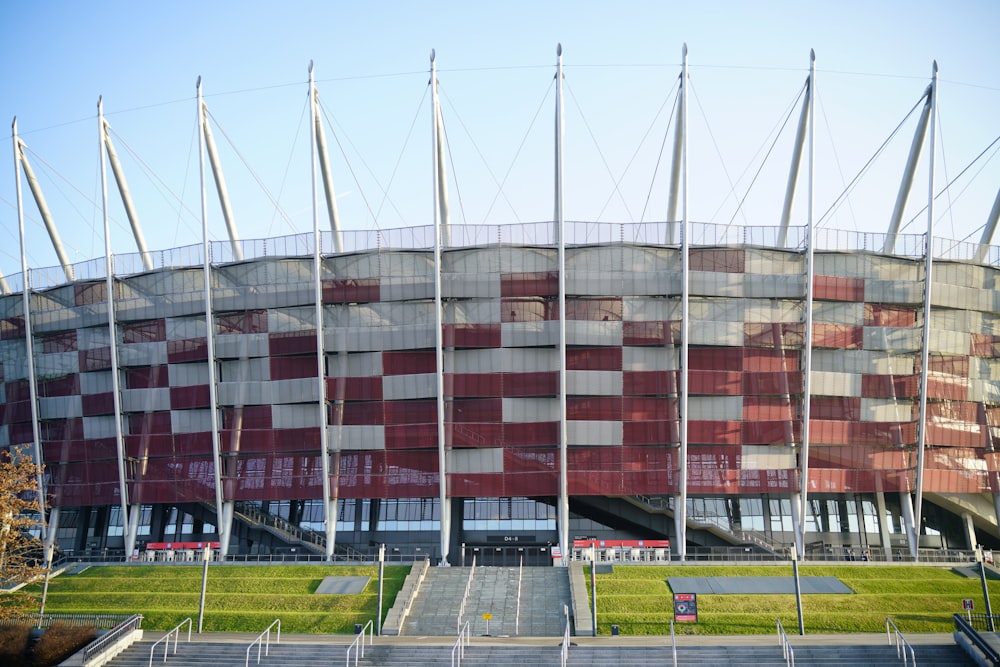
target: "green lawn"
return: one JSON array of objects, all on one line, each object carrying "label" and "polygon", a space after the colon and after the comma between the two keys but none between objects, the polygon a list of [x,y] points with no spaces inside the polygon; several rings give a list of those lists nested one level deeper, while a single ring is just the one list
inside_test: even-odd
[{"label": "green lawn", "polygon": [[[802,595],[803,622],[806,633],[884,632],[886,616],[890,616],[902,632],[951,632],[954,628],[951,615],[962,612],[962,598],[973,598],[977,613],[984,613],[985,607],[980,580],[963,577],[946,568],[917,566],[897,567],[868,565],[861,567],[833,566],[801,566],[800,576],[835,576],[855,594]],[[598,634],[609,635],[614,623],[624,635],[667,635],[673,614],[672,592],[667,581],[668,577],[755,576],[792,576],[792,567],[755,566],[626,566],[615,567],[613,573],[596,575]],[[789,633],[797,633],[798,617],[795,595],[702,595],[697,600],[699,622],[695,624],[675,624],[675,633],[682,634],[757,634],[774,633],[777,618]],[[989,584],[991,600],[1000,604],[1000,581]],[[585,570],[589,596],[590,571],[588,566]]]},{"label": "green lawn", "polygon": [[[378,566],[285,565],[241,566],[220,564],[209,567],[203,630],[207,632],[233,631],[260,632],[276,618],[280,618],[282,632],[344,634],[353,633],[354,624],[374,620],[378,612]],[[94,567],[75,575],[64,574],[50,580],[46,604],[46,613],[141,613],[144,617],[143,628],[151,630],[169,630],[189,616],[197,627],[203,567],[199,565],[187,566],[148,566]],[[313,595],[325,576],[370,576],[370,581],[362,593],[354,595]],[[385,566],[383,582],[383,618],[391,607],[409,571],[409,566]],[[41,587],[36,585],[27,591],[40,597]]]}]

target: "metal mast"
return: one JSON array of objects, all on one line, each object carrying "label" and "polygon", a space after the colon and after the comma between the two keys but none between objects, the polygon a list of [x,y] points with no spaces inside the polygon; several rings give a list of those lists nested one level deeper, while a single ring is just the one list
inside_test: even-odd
[{"label": "metal mast", "polygon": [[207,116],[207,107],[203,101],[199,101],[200,143],[208,153],[224,219],[226,224],[234,260],[243,261],[243,254],[239,239],[224,177],[214,139]]},{"label": "metal mast", "polygon": [[[313,62],[309,63],[309,84],[310,106],[315,116],[311,128],[311,185],[314,251],[313,255],[317,361],[317,383],[321,454],[321,468],[323,479],[323,496],[325,524],[325,553],[327,560],[332,560],[335,549],[337,513],[337,503],[331,491],[329,439],[327,427],[326,376],[322,287],[322,264],[317,185],[317,141],[321,127],[318,112],[318,104],[314,78]],[[332,181],[328,184],[326,179],[328,172],[324,168],[324,183],[327,187],[327,203],[333,200]],[[338,236],[335,207],[331,212],[331,223],[334,228],[334,237]]]},{"label": "metal mast", "polygon": [[919,559],[919,538],[922,516],[922,505],[926,433],[929,350],[930,346],[932,294],[933,242],[936,129],[937,115],[937,93],[938,67],[935,60],[932,66],[932,81],[928,89],[928,106],[930,110],[930,131],[927,217],[927,229],[925,241],[925,283],[923,333],[919,397],[918,434],[914,508],[914,520],[912,528],[911,551],[915,561]]},{"label": "metal mast", "polygon": [[434,233],[434,270],[436,385],[437,432],[438,444],[441,565],[447,565],[451,538],[451,514],[447,490],[447,448],[445,422],[443,324],[442,284],[441,279],[442,265],[442,233],[447,224],[447,193],[443,183],[445,179],[442,127],[436,70],[436,52],[432,49],[430,53],[432,106]]},{"label": "metal mast", "polygon": [[[803,103],[799,119],[795,141],[793,148],[792,158],[779,230],[776,247],[783,248],[787,245],[787,235],[798,177],[807,129],[807,123],[811,118],[811,106],[813,79],[812,60],[806,86],[806,98]],[[809,126],[810,133],[812,128]]]},{"label": "metal mast", "polygon": [[[680,423],[679,472],[679,483],[680,487],[675,514],[676,552],[682,561],[686,559],[686,533],[688,468],[687,463],[688,435],[689,341],[690,261],[690,247],[688,223],[688,193],[687,138],[686,133],[678,129],[680,140],[680,162],[675,164],[674,169],[681,177],[682,217],[680,223],[682,291],[681,298],[681,335],[679,405]],[[682,50],[682,70],[679,91],[680,112],[678,116],[678,128],[686,126],[687,112],[688,51],[685,43]]]},{"label": "metal mast", "polygon": [[[798,558],[805,557],[806,527],[808,512],[809,464],[811,404],[812,343],[814,283],[814,149],[814,133],[815,73],[815,51],[810,50],[810,68],[805,113],[808,117],[808,199],[806,251],[806,297],[803,339],[803,393],[801,413],[802,419],[802,441],[800,453],[800,505],[798,509],[798,531],[795,535]],[[788,227],[783,225],[785,231]]]},{"label": "metal mast", "polygon": [[228,553],[233,510],[232,501],[225,502],[222,481],[222,461],[219,431],[216,362],[214,344],[214,317],[212,303],[212,280],[210,247],[208,233],[207,195],[205,183],[205,164],[204,157],[208,135],[205,108],[202,98],[201,76],[197,81],[197,96],[199,131],[199,156],[203,245],[204,292],[206,320],[206,341],[208,360],[208,375],[214,477],[218,526],[217,530],[220,537],[220,554],[223,559]]},{"label": "metal mast", "polygon": [[559,471],[559,492],[557,514],[560,555],[563,563],[567,563],[570,554],[569,529],[568,478],[567,370],[566,317],[566,272],[565,249],[565,224],[563,204],[564,134],[565,130],[564,116],[562,47],[560,42],[557,46],[557,83],[555,145],[555,220],[558,248],[559,339],[559,354],[560,358],[559,377],[559,401],[560,429],[558,465]]},{"label": "metal mast", "polygon": [[[30,280],[27,264],[22,192],[20,174],[18,167],[19,160],[23,158],[22,145],[17,132],[17,121],[15,116],[12,125],[14,160],[14,172],[16,184],[16,202],[19,231],[21,268],[22,274],[22,303],[26,342],[26,356],[29,385],[29,394],[32,412],[33,455],[35,463],[41,466],[44,462],[42,456],[39,417],[37,380],[35,369],[30,307]],[[48,541],[48,528],[44,518],[46,490],[42,473],[40,468],[37,479],[39,511],[42,518],[39,522],[42,542]]]},{"label": "metal mast", "polygon": [[[117,326],[115,309],[113,265],[111,250],[107,187],[107,174],[104,156],[104,148],[106,137],[106,124],[104,119],[102,97],[98,99],[99,148],[105,259],[107,312],[111,365],[112,392],[115,420],[115,435],[118,458],[119,487],[126,558],[131,554],[135,546],[136,536],[131,523],[132,516],[129,511],[129,495],[126,461],[127,456],[122,429],[122,409],[117,338]],[[138,507],[133,513],[138,519]]]},{"label": "metal mast", "polygon": [[[130,223],[145,271],[152,271],[154,267],[130,193],[122,167],[110,136],[108,123],[102,117],[100,128],[102,142],[107,151],[108,158],[120,193],[125,211]],[[102,169],[102,181],[106,190],[106,176],[102,149],[101,157]],[[105,196],[105,210],[106,208],[106,194]],[[99,100],[99,108],[102,106]]]},{"label": "metal mast", "polygon": [[921,114],[912,142],[911,147],[887,234],[883,252],[887,254],[893,254],[896,240],[905,207],[913,181],[931,113],[933,90],[933,83],[924,91],[927,100]]},{"label": "metal mast", "polygon": [[[25,145],[15,134],[13,143],[15,152],[15,173],[16,175],[18,162],[23,169],[26,180],[32,193],[39,211],[49,235],[55,251],[64,272],[67,282],[71,282],[75,280],[73,268],[67,257],[57,229],[40,186],[24,150]],[[27,277],[25,273],[25,284],[27,284]],[[21,180],[18,176],[18,185]],[[16,118],[14,122],[16,130]]]},{"label": "metal mast", "polygon": [[315,88],[313,73],[312,62],[310,62],[310,90],[314,138],[312,143],[318,154],[330,226],[333,234],[334,252],[339,253],[343,252],[343,240],[336,203],[336,199],[330,166],[324,129],[319,108],[318,93]]}]

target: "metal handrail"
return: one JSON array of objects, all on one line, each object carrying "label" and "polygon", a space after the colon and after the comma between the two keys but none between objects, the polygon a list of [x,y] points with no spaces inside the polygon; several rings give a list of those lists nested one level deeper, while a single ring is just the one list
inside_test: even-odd
[{"label": "metal handrail", "polygon": [[348,647],[346,654],[346,658],[345,667],[350,667],[351,663],[350,661],[351,651],[354,650],[354,665],[358,665],[359,657],[364,657],[364,648],[365,644],[364,639],[367,629],[369,637],[369,645],[373,645],[374,629],[374,625],[373,620],[369,620],[362,628],[360,633]]},{"label": "metal handrail", "polygon": [[461,630],[460,630],[451,654],[451,667],[460,667],[464,654],[465,648],[471,644],[471,630],[470,623],[468,621]]},{"label": "metal handrail", "polygon": [[180,632],[180,628],[186,623],[188,626],[188,636],[187,640],[190,644],[192,629],[192,619],[188,617],[168,632],[159,640],[152,645],[150,650],[149,667],[152,667],[154,653],[156,646],[165,641],[164,650],[163,662],[166,662],[170,644],[170,637],[174,635],[174,649],[173,653],[176,655]]},{"label": "metal handrail", "polygon": [[83,661],[84,665],[88,663],[105,651],[116,642],[126,633],[140,628],[143,617],[141,614],[135,614],[117,625],[98,639],[84,647]]},{"label": "metal handrail", "polygon": [[953,616],[956,632],[959,632],[981,652],[990,665],[996,666],[1000,665],[1000,654],[988,643],[983,639],[973,625],[966,620],[961,614],[954,614]]},{"label": "metal handrail", "polygon": [[520,563],[518,575],[517,603],[515,617],[515,635],[519,635],[519,621],[521,601],[521,596],[523,576],[523,561],[524,557],[522,553],[520,557]]},{"label": "metal handrail", "polygon": [[280,643],[280,619],[277,619],[269,625],[267,629],[260,634],[248,647],[246,651],[246,667],[249,666],[250,651],[256,643],[258,646],[257,665],[260,661],[262,648],[263,647],[263,655],[269,655],[269,649],[271,628],[277,625],[277,635],[275,643]]},{"label": "metal handrail", "polygon": [[[911,664],[916,667],[915,653],[912,647],[899,630],[890,617],[886,617],[886,629],[888,641],[890,645],[895,645],[897,653],[897,658],[902,658],[904,666]],[[908,663],[907,656],[907,650],[909,651],[910,659],[913,663]],[[890,625],[892,629],[890,633]]]},{"label": "metal handrail", "polygon": [[467,601],[471,588],[476,565],[476,556],[474,553],[470,570],[470,571],[462,601],[461,601],[456,622],[456,633],[461,634],[462,617],[463,618]]},{"label": "metal handrail", "polygon": [[786,667],[794,667],[794,651],[789,639],[781,623],[780,619],[776,619],[776,623],[779,643],[782,647],[783,657],[786,663]]},{"label": "metal handrail", "polygon": [[568,662],[568,655],[570,643],[570,623],[567,610],[566,615],[566,620],[563,638],[560,647],[560,667],[566,667]]},{"label": "metal handrail", "polygon": [[674,621],[675,620],[671,619],[670,624],[670,630],[672,651],[673,667],[678,667],[678,661],[676,640],[675,636]]}]

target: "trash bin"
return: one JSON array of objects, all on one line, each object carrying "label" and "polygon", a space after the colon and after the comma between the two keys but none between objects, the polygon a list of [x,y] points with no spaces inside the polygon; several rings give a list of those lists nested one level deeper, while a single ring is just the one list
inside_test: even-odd
[{"label": "trash bin", "polygon": [[363,629],[363,628],[362,624],[358,623],[357,622],[354,626],[354,634],[361,634]]},{"label": "trash bin", "polygon": [[618,625],[615,624],[611,626],[611,632],[612,636],[619,636],[620,633]]}]

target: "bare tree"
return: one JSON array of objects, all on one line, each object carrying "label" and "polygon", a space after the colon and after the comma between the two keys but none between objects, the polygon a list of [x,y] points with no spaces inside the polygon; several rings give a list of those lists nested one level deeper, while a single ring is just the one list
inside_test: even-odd
[{"label": "bare tree", "polygon": [[9,593],[19,585],[39,580],[45,573],[46,569],[43,559],[43,543],[33,534],[32,529],[37,527],[42,511],[39,500],[38,483],[40,468],[23,447],[13,447],[0,452],[0,584],[7,592],[0,596],[0,618],[17,615],[34,602],[29,596]]}]

